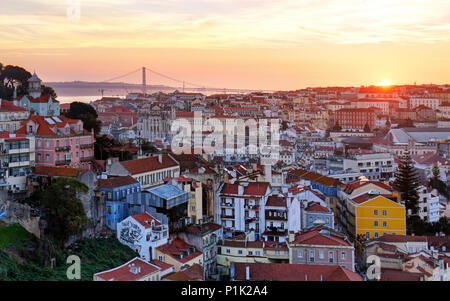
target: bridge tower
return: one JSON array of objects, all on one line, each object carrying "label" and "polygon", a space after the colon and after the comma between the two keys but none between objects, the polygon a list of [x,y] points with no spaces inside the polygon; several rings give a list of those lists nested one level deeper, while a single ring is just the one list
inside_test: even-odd
[{"label": "bridge tower", "polygon": [[143,93],[145,97],[146,91],[146,67],[142,67],[142,79]]}]

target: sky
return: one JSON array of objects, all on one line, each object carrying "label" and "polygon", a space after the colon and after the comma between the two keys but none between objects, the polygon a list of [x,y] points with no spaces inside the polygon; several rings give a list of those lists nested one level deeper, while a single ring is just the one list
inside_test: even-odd
[{"label": "sky", "polygon": [[[387,80],[395,84],[450,83],[450,1],[444,0],[204,0],[0,0],[0,63],[22,66],[31,71],[35,70],[44,82],[81,80],[88,81],[103,81],[145,66],[169,76],[209,87],[218,87],[275,90],[291,90],[314,86],[354,86],[375,84]],[[151,74],[147,84],[169,84],[174,83]],[[132,83],[141,82],[140,74],[136,73],[120,80]]]}]

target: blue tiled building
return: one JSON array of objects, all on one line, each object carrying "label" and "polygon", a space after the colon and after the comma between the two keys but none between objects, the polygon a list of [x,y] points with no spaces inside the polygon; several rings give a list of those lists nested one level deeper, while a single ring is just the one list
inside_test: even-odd
[{"label": "blue tiled building", "polygon": [[329,228],[334,229],[334,215],[332,211],[316,202],[309,202],[306,207],[303,211],[303,219],[302,228],[307,229],[315,226],[322,225],[326,226]]},{"label": "blue tiled building", "polygon": [[113,177],[106,179],[98,179],[98,188],[105,193],[105,208],[106,226],[112,230],[116,230],[117,224],[127,217],[128,217],[128,209],[127,196],[134,194],[140,193],[141,190],[141,186],[139,182],[130,176],[122,176],[118,177]]}]

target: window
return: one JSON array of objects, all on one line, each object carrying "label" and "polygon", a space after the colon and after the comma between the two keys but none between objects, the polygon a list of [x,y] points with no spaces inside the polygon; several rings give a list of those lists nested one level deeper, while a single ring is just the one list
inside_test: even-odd
[{"label": "window", "polygon": [[230,254],[230,249],[226,249],[226,253],[229,254]]},{"label": "window", "polygon": [[374,232],[374,238],[378,238],[378,232]]},{"label": "window", "polygon": [[252,251],[248,251],[248,255],[251,256],[253,255],[253,252]]},{"label": "window", "polygon": [[387,227],[387,221],[383,221],[383,227]]},{"label": "window", "polygon": [[319,250],[319,257],[320,259],[324,259],[324,251],[323,250]]},{"label": "window", "polygon": [[243,254],[243,251],[242,250],[238,250],[238,254],[241,255]]},{"label": "window", "polygon": [[47,153],[45,157],[47,162],[48,161],[50,160],[50,155],[48,154]]},{"label": "window", "polygon": [[383,216],[387,216],[387,210],[383,210],[382,213]]},{"label": "window", "polygon": [[260,251],[255,251],[255,255],[257,256],[260,256]]},{"label": "window", "polygon": [[374,216],[378,216],[378,210],[374,210]]},{"label": "window", "polygon": [[366,232],[366,239],[370,239],[370,232]]},{"label": "window", "polygon": [[341,259],[344,260],[346,259],[346,252],[341,252]]},{"label": "window", "polygon": [[334,259],[334,254],[331,250],[329,253],[329,262],[332,263],[333,263]]},{"label": "window", "polygon": [[298,250],[298,258],[303,258],[303,250]]},{"label": "window", "polygon": [[310,262],[314,262],[315,256],[315,252],[311,250],[310,252],[309,250],[309,260]]},{"label": "window", "polygon": [[378,221],[374,221],[374,227],[378,227],[379,223],[378,225]]}]

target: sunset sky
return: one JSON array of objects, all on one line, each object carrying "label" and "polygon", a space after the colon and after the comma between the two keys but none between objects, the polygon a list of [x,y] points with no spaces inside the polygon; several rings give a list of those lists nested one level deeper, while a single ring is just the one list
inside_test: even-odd
[{"label": "sunset sky", "polygon": [[[76,0],[17,0],[2,1],[0,13],[0,63],[20,65],[30,70],[35,70],[43,81],[70,81],[74,80],[101,81],[145,66],[174,77],[213,87],[264,89],[295,89],[309,86],[358,85],[374,84],[387,80],[395,84],[428,83],[450,83],[450,1],[444,0],[192,0],[81,0],[80,19],[66,12]],[[171,84],[162,78],[152,77],[149,84]],[[123,81],[138,83],[140,79],[138,74]]]}]

